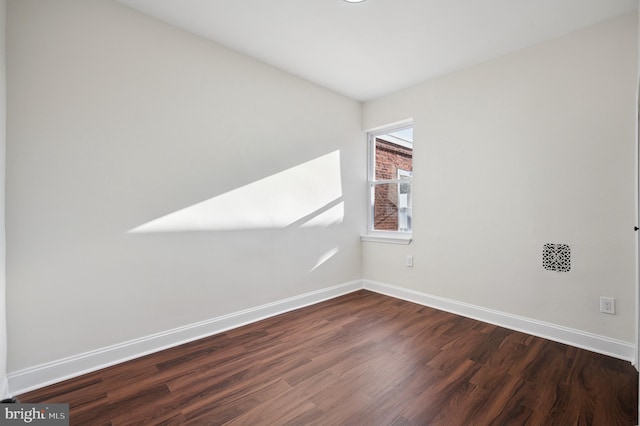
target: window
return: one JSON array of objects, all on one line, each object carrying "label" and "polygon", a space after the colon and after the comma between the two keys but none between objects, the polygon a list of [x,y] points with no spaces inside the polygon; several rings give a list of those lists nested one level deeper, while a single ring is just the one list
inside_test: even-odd
[{"label": "window", "polygon": [[369,233],[410,235],[412,228],[412,199],[411,190],[413,169],[412,165],[413,149],[413,126],[405,126],[382,130],[381,132],[369,133],[369,184],[370,188],[369,203]]},{"label": "window", "polygon": [[400,169],[397,169],[398,174],[397,178],[400,182],[398,186],[398,231],[407,232],[411,232],[411,223],[410,204],[409,200],[410,196],[410,180],[412,176],[412,171]]}]

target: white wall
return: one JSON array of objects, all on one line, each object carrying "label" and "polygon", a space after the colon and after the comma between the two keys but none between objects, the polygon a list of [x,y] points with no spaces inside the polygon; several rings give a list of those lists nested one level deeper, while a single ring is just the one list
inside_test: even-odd
[{"label": "white wall", "polygon": [[[634,143],[637,16],[630,14],[365,104],[365,129],[415,117],[414,243],[404,246],[358,242],[365,221],[365,141],[361,131],[362,105],[106,0],[78,1],[8,0],[7,47],[7,238],[8,372],[14,372],[96,349],[362,278],[398,285],[422,292],[634,343]],[[573,270],[565,275],[542,270],[540,253],[544,242],[568,242],[573,249]],[[598,296],[616,296],[618,316],[598,313]],[[309,220],[335,222],[344,207],[341,223],[304,227]],[[166,229],[187,218],[189,232]],[[232,224],[235,210],[251,227]],[[414,254],[415,268],[404,267],[404,255]],[[241,216],[248,210],[259,211],[258,218]],[[325,181],[312,173],[332,175]],[[280,195],[297,191],[291,200]]]},{"label": "white wall", "polygon": [[[362,142],[360,104],[106,0],[76,1],[8,0],[7,277],[8,283],[9,373],[21,369],[361,278],[361,246],[358,238],[364,219],[365,146]],[[228,229],[169,232],[129,233],[135,227],[238,188],[250,206],[261,197],[257,230],[227,223]],[[269,204],[270,194],[283,194],[275,180],[261,180],[310,161],[295,172],[320,174],[317,178],[293,179],[298,191],[287,203],[309,202],[295,214],[312,209],[294,225],[285,228],[279,214],[288,208]],[[344,206],[341,224],[305,227],[300,225],[325,211],[319,205]],[[224,196],[211,204],[206,218],[228,215],[240,206],[223,204]],[[325,254],[335,254],[322,264]],[[339,207],[328,214],[340,213]]]},{"label": "white wall", "polygon": [[6,371],[7,357],[6,322],[6,250],[5,219],[5,171],[6,167],[5,162],[6,138],[6,45],[5,41],[6,19],[6,0],[0,0],[0,398],[3,399],[10,396],[8,387]]},{"label": "white wall", "polygon": [[[421,292],[628,342],[635,342],[634,154],[635,106],[637,55],[637,16],[635,12],[565,36],[364,104],[364,128],[371,128],[414,117],[414,242],[407,246],[373,243],[363,243],[364,278],[397,285]],[[541,252],[544,243],[570,243],[572,252],[572,270],[568,274],[543,270]],[[599,313],[599,296],[616,297],[617,316]],[[414,268],[404,267],[404,255],[414,255]]]}]

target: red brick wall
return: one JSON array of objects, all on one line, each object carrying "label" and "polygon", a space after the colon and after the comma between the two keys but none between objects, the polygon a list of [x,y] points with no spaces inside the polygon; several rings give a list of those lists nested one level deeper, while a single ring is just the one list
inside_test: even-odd
[{"label": "red brick wall", "polygon": [[[376,159],[375,176],[376,180],[391,179],[398,179],[397,169],[412,171],[412,149],[391,143],[377,138],[376,141]],[[390,184],[388,185],[377,185],[375,188],[374,211],[374,230],[385,230],[398,231],[398,189],[396,184]]]}]

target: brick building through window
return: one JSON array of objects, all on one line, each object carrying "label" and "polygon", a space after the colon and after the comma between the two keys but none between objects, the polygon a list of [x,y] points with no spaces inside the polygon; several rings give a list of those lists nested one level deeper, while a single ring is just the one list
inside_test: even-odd
[{"label": "brick building through window", "polygon": [[411,187],[413,147],[412,138],[412,129],[407,129],[403,131],[376,136],[374,140],[374,166],[372,204],[372,222],[373,230],[380,231],[397,231],[406,232],[411,231]]}]

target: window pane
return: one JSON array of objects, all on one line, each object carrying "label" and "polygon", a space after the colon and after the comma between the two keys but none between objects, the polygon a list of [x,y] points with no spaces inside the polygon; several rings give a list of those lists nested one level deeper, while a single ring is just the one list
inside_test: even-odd
[{"label": "window pane", "polygon": [[399,178],[399,169],[411,174],[412,170],[412,158],[413,154],[412,149],[413,144],[412,139],[412,129],[407,129],[400,132],[377,136],[375,140],[375,155],[374,174],[375,180],[391,180]]},{"label": "window pane", "polygon": [[373,230],[394,231],[411,231],[411,182],[401,184],[393,183],[387,183],[373,184],[371,189],[373,226]]},{"label": "window pane", "polygon": [[398,231],[411,231],[411,183],[399,183],[398,202]]}]

